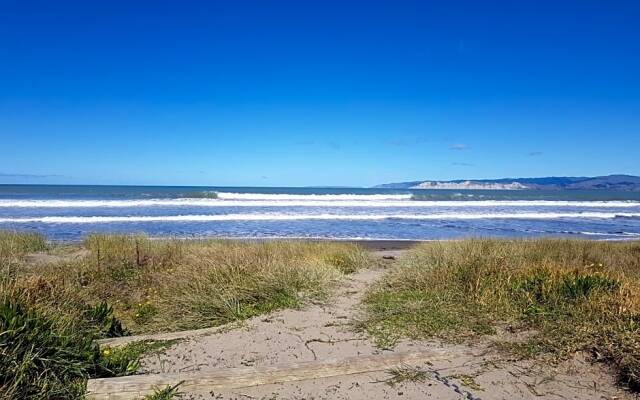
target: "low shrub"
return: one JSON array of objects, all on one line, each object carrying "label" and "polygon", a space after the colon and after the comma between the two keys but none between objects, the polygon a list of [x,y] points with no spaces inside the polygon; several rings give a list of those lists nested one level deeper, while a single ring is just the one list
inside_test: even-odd
[{"label": "low shrub", "polygon": [[[116,364],[104,357],[90,332],[84,331],[72,321],[46,314],[41,311],[28,308],[18,299],[4,296],[0,301],[0,367],[0,398],[15,399],[72,398],[82,398],[86,380],[91,377],[104,377],[115,376],[128,372],[123,360]],[[136,360],[128,359],[126,365]]]},{"label": "low shrub", "polygon": [[96,305],[87,309],[84,313],[84,316],[90,326],[94,327],[100,337],[110,338],[117,337],[128,336],[131,332],[124,328],[120,320],[117,319],[113,314],[113,307],[106,302],[102,301]]}]

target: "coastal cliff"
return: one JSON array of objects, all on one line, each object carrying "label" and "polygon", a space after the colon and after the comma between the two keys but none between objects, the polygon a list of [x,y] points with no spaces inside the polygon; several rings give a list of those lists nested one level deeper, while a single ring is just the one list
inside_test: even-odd
[{"label": "coastal cliff", "polygon": [[607,175],[609,176],[586,177],[557,177],[523,178],[484,179],[464,180],[436,181],[430,180],[392,183],[378,185],[374,188],[408,189],[440,189],[471,190],[521,190],[525,189],[532,190],[602,190],[625,191],[640,191],[640,177],[628,175]]}]

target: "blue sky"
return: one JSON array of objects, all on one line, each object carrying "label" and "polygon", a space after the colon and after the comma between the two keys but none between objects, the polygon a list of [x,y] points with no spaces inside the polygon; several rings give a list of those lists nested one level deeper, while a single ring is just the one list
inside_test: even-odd
[{"label": "blue sky", "polygon": [[295,186],[314,185],[370,185],[407,180],[625,173],[640,175],[640,2],[636,1],[317,1],[207,1],[91,2],[0,0],[0,183],[60,183]]}]

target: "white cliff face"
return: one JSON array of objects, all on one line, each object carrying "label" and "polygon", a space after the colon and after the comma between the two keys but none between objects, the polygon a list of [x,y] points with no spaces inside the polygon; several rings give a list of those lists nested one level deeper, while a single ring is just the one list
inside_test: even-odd
[{"label": "white cliff face", "polygon": [[466,189],[471,190],[485,189],[490,190],[516,190],[527,189],[528,187],[518,182],[504,183],[486,183],[470,181],[466,181],[457,183],[449,182],[426,181],[412,187],[410,189],[453,189],[462,190]]}]

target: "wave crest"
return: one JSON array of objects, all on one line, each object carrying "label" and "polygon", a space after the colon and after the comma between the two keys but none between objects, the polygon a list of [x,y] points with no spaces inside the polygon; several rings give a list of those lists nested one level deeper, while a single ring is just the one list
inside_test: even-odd
[{"label": "wave crest", "polygon": [[318,207],[399,207],[422,208],[499,207],[556,207],[601,208],[607,207],[618,208],[627,208],[640,207],[640,202],[634,201],[561,201],[539,200],[471,200],[449,201],[413,201],[406,199],[400,200],[396,197],[387,196],[386,198],[372,197],[378,195],[344,195],[346,197],[334,197],[343,195],[290,195],[299,197],[287,198],[279,197],[275,199],[259,198],[225,198],[221,192],[217,198],[140,199],[116,200],[53,200],[38,200],[30,199],[18,200],[0,199],[0,208],[98,208],[173,207]]},{"label": "wave crest", "polygon": [[233,214],[211,215],[181,215],[159,216],[55,216],[16,218],[0,218],[0,223],[28,223],[77,224],[106,223],[149,222],[203,222],[226,221],[284,221],[307,220],[361,220],[368,221],[398,219],[407,220],[466,220],[489,219],[526,219],[533,220],[556,219],[602,219],[625,218],[640,218],[640,213],[618,213],[596,212],[585,212],[583,213],[484,213],[476,214],[466,213],[444,214],[381,214],[373,215],[351,214]]},{"label": "wave crest", "polygon": [[411,200],[412,194],[279,194],[257,193],[245,193],[223,192],[217,192],[218,199],[227,200],[259,200],[282,201],[289,201],[293,200],[304,201],[351,201],[355,200],[362,201],[392,201]]}]

